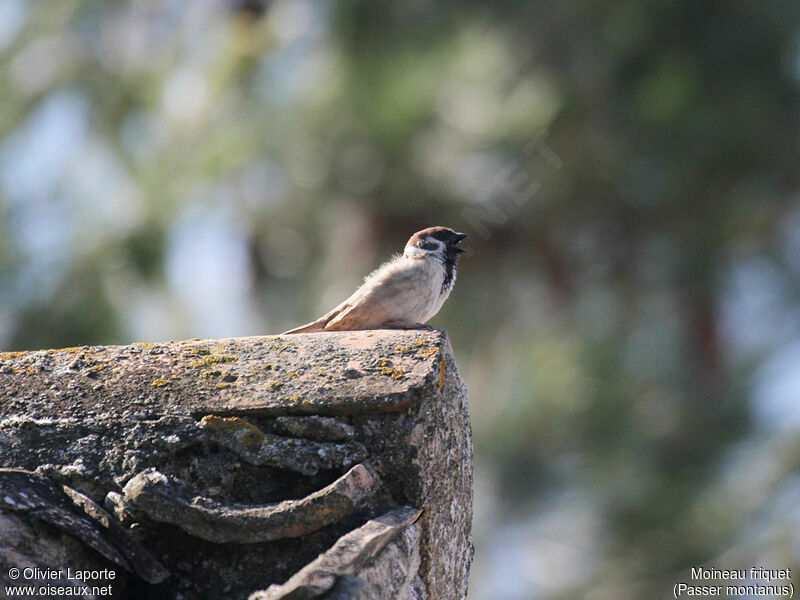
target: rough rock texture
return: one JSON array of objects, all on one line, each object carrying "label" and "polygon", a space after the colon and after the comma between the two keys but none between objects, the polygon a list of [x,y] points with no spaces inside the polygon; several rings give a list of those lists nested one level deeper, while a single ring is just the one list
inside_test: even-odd
[{"label": "rough rock texture", "polygon": [[[471,553],[471,443],[466,397],[445,333],[434,331],[367,331],[231,339],[0,353],[0,467],[29,472],[8,477],[49,492],[65,527],[33,517],[23,495],[0,501],[0,569],[15,565],[36,565],[40,569],[65,570],[44,580],[47,585],[63,585],[75,569],[115,569],[116,578],[110,582],[103,572],[91,582],[113,584],[115,598],[183,599],[267,597],[314,570],[312,562],[327,556],[325,585],[274,597],[459,599],[465,596]],[[359,546],[379,525],[388,529],[353,561],[335,549]],[[83,533],[69,528],[80,522]]]},{"label": "rough rock texture", "polygon": [[114,564],[150,583],[160,583],[170,575],[150,554],[128,535],[127,531],[102,508],[86,496],[66,486],[59,486],[46,477],[25,471],[12,469],[0,469],[0,497],[5,513],[17,513],[48,524],[78,539]]},{"label": "rough rock texture", "polygon": [[[262,506],[232,505],[199,496],[191,496],[186,483],[173,480],[151,468],[137,475],[126,484],[123,496],[110,491],[106,501],[122,520],[132,520],[137,516],[144,516],[160,522],[176,524],[193,536],[217,543],[233,542],[253,543],[299,536],[316,531],[347,516],[355,510],[360,502],[367,500],[376,487],[378,479],[365,465],[357,465],[331,484],[299,500],[287,500]],[[127,519],[127,512],[133,513],[133,518]]]},{"label": "rough rock texture", "polygon": [[[317,597],[329,591],[341,596],[343,587],[350,588],[357,595],[365,585],[363,577],[367,575],[367,565],[371,565],[371,571],[375,570],[374,562],[384,558],[383,553],[387,545],[408,528],[416,533],[417,529],[413,524],[419,517],[422,511],[408,507],[400,507],[376,519],[368,521],[365,525],[343,536],[328,550],[298,572],[282,585],[272,585],[269,589],[251,595],[249,600],[282,600]],[[386,579],[379,582],[381,587],[379,592],[389,598],[409,598],[408,589],[404,594],[400,589],[404,583],[410,589],[409,577],[414,577],[415,573],[404,572],[399,586],[390,573],[381,573]],[[406,567],[398,570],[407,571],[408,566],[403,559],[389,554],[387,562],[395,562],[397,566]],[[419,552],[416,537],[410,545],[408,557],[414,559]],[[366,594],[367,590],[363,590],[365,598],[381,596]],[[355,579],[349,577],[357,574],[362,576]],[[373,572],[371,579],[376,578]]]}]

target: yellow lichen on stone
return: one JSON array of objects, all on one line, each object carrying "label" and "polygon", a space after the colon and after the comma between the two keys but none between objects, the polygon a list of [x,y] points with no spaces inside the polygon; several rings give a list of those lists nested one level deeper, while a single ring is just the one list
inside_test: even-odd
[{"label": "yellow lichen on stone", "polygon": [[159,344],[155,343],[147,342],[136,342],[131,345],[146,349],[153,349],[159,347]]},{"label": "yellow lichen on stone", "polygon": [[274,390],[278,389],[284,385],[283,383],[275,380],[270,380],[264,384],[264,387],[269,390]]},{"label": "yellow lichen on stone", "polygon": [[237,356],[230,354],[225,354],[219,353],[217,354],[210,354],[194,360],[189,361],[189,365],[193,367],[207,367],[215,364],[228,363],[238,360]]},{"label": "yellow lichen on stone", "polygon": [[440,391],[443,387],[446,380],[446,359],[443,355],[439,360],[438,367],[438,377],[437,386]]},{"label": "yellow lichen on stone", "polygon": [[395,379],[399,379],[405,377],[405,372],[403,369],[395,367],[385,367],[380,370],[382,375],[388,375]]},{"label": "yellow lichen on stone", "polygon": [[376,362],[376,366],[381,367],[389,367],[393,366],[393,364],[391,360],[385,359],[381,359]]},{"label": "yellow lichen on stone", "polygon": [[292,342],[283,342],[285,343],[273,344],[265,347],[270,350],[275,350],[281,352],[284,350],[295,347],[295,344]]},{"label": "yellow lichen on stone", "polygon": [[8,351],[6,352],[0,352],[0,360],[12,360],[24,357],[30,352],[28,351]]},{"label": "yellow lichen on stone", "polygon": [[440,352],[439,348],[432,347],[430,348],[426,348],[419,351],[416,355],[426,358],[433,356],[438,355]]},{"label": "yellow lichen on stone", "polygon": [[410,350],[410,346],[397,345],[394,349],[395,352],[406,352]]},{"label": "yellow lichen on stone", "polygon": [[412,345],[413,347],[418,348],[424,346],[429,346],[435,343],[431,340],[426,338],[421,338],[423,339],[416,340]]},{"label": "yellow lichen on stone", "polygon": [[290,397],[289,400],[293,402],[297,402],[301,400],[302,398],[299,394],[295,394]]},{"label": "yellow lichen on stone", "polygon": [[57,349],[50,349],[46,350],[46,353],[51,355],[60,354],[68,354],[72,355],[80,353],[88,354],[89,353],[96,353],[97,351],[88,346],[83,346],[79,347],[69,347]]},{"label": "yellow lichen on stone", "polygon": [[289,377],[293,379],[299,378],[301,375],[299,372],[295,371],[289,371],[285,374]]},{"label": "yellow lichen on stone", "polygon": [[155,379],[151,383],[151,385],[157,387],[163,387],[168,385],[174,380],[179,379],[179,375],[174,374],[166,378]]},{"label": "yellow lichen on stone", "polygon": [[227,382],[219,382],[221,383],[217,383],[215,387],[218,389],[223,389],[231,387],[232,384]]},{"label": "yellow lichen on stone", "polygon": [[221,376],[222,372],[219,370],[208,370],[210,371],[205,371],[200,374],[200,377],[204,379],[213,378],[215,378]]},{"label": "yellow lichen on stone", "polygon": [[206,415],[200,420],[199,424],[201,427],[221,433],[233,434],[237,439],[246,444],[251,446],[260,445],[265,439],[263,432],[256,426],[238,417],[222,417],[214,415]]},{"label": "yellow lichen on stone", "polygon": [[201,346],[195,346],[188,349],[188,353],[195,356],[202,356],[209,355],[210,351],[207,347]]}]

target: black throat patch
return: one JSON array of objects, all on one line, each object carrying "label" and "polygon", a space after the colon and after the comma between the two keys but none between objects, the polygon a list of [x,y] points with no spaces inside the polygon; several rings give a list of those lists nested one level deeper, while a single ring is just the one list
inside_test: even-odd
[{"label": "black throat patch", "polygon": [[445,275],[443,282],[441,293],[446,294],[452,288],[455,278],[458,259],[458,252],[448,247],[444,257],[443,264]]}]

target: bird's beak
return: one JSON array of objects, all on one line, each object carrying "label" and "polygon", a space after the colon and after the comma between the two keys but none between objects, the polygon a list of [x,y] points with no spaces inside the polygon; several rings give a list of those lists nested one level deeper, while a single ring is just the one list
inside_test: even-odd
[{"label": "bird's beak", "polygon": [[456,245],[469,236],[463,233],[453,233],[450,240],[450,245],[453,250],[459,253],[465,252],[465,250]]}]

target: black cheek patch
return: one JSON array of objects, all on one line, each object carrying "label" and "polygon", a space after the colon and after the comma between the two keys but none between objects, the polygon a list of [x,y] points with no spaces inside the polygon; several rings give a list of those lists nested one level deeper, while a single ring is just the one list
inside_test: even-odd
[{"label": "black cheek patch", "polygon": [[436,250],[439,246],[439,245],[433,242],[421,242],[419,245],[420,248],[426,250],[433,251],[431,250]]}]

